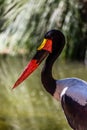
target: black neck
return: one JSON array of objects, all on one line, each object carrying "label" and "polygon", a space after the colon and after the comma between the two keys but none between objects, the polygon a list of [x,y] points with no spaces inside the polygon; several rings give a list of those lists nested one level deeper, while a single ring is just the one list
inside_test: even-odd
[{"label": "black neck", "polygon": [[[54,94],[56,87],[56,81],[52,76],[52,68],[53,64],[56,59],[60,54],[65,44],[65,38],[63,34],[59,31],[58,30],[54,31],[54,29],[51,33],[50,31],[49,34],[49,35],[47,33],[46,35],[48,35],[46,36],[45,37],[49,36],[50,34],[51,36],[52,35],[52,44],[53,42],[52,47],[52,53],[50,53],[46,60],[45,65],[42,71],[41,78],[42,78],[42,82],[46,90],[52,95]],[[53,34],[51,34],[52,32]]]},{"label": "black neck", "polygon": [[58,56],[58,54],[54,54],[56,53],[52,54],[54,53],[50,54],[46,60],[44,67],[41,74],[41,79],[44,86],[47,91],[52,95],[54,94],[56,87],[56,81],[52,76],[52,67],[54,62]]}]

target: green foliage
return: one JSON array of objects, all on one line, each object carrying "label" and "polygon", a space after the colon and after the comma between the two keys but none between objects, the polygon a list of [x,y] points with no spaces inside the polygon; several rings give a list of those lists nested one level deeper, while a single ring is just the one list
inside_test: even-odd
[{"label": "green foliage", "polygon": [[[67,39],[67,44],[65,52],[65,55],[66,59],[76,60],[80,61],[84,61],[86,53],[87,43],[86,44],[87,36],[87,31],[86,24],[82,18],[81,15],[82,8],[84,3],[79,3],[79,1],[76,2],[76,1],[69,3],[70,11],[68,11],[68,15],[67,13],[64,26],[63,30],[64,29]],[[67,24],[67,20],[68,18],[68,22]]]},{"label": "green foliage", "polygon": [[53,28],[62,30],[65,34],[67,43],[64,54],[66,59],[79,60],[84,60],[86,52],[86,47],[87,47],[86,43],[87,39],[87,30],[86,11],[85,1],[75,0],[71,1],[71,0],[33,0],[13,0],[2,0],[0,6],[1,10],[0,15],[1,13],[0,20],[0,33],[1,31],[0,38],[0,49],[1,51],[7,47],[11,54],[20,52],[25,53],[25,52],[30,53],[40,44],[42,39],[43,39],[44,35],[48,30],[53,29]]}]

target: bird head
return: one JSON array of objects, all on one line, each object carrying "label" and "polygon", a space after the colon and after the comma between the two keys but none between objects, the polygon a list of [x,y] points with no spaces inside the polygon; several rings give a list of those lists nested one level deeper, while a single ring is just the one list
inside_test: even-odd
[{"label": "bird head", "polygon": [[65,43],[65,39],[63,34],[58,30],[53,30],[49,31],[45,34],[44,39],[43,41],[37,49],[37,51],[35,55],[25,68],[21,75],[20,75],[18,79],[15,83],[13,87],[14,88],[15,88],[21,83],[35,70],[36,70],[36,69],[45,58],[46,57],[51,53],[54,53],[58,51],[59,53],[61,52],[63,48]]}]

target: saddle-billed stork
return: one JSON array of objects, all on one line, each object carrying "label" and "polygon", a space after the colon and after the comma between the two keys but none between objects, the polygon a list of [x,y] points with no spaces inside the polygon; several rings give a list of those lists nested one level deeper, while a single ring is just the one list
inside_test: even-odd
[{"label": "saddle-billed stork", "polygon": [[41,73],[41,77],[42,83],[47,91],[56,99],[60,101],[66,117],[69,124],[73,129],[74,130],[87,130],[87,82],[77,78],[67,78],[59,80],[55,80],[52,76],[52,67],[54,62],[60,54],[65,44],[65,38],[63,34],[58,30],[52,30],[50,31],[49,31],[45,34],[44,39],[41,45],[39,46],[35,55],[26,67],[23,72],[14,85],[13,88],[17,87],[20,83],[28,77],[39,65],[45,58],[46,57],[47,57],[46,61]]}]

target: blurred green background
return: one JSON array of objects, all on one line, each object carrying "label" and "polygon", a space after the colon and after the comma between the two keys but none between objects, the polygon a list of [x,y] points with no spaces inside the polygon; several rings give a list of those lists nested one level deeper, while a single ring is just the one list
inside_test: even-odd
[{"label": "blurred green background", "polygon": [[66,45],[59,59],[55,63],[53,69],[53,76],[57,79],[68,77],[77,77],[83,79],[87,81],[87,66],[86,68],[87,62],[87,1],[85,0],[27,0],[0,0],[0,89],[1,87],[0,94],[0,130],[59,130],[71,130],[66,120],[63,112],[61,108],[61,104],[52,98],[44,89],[41,83],[40,75],[44,61],[41,65],[27,80],[16,89],[12,91],[12,86],[24,68],[36,51],[37,46],[39,46],[46,32],[51,29],[57,29],[61,30],[64,34],[66,38]]}]

